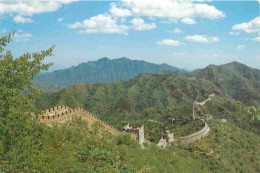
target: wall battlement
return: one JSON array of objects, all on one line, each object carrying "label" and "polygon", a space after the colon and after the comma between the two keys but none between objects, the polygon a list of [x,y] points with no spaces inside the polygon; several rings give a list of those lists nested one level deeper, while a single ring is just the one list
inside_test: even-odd
[{"label": "wall battlement", "polygon": [[30,113],[30,115],[34,118],[39,119],[41,123],[43,123],[47,125],[50,125],[56,123],[63,123],[67,121],[72,119],[73,117],[77,117],[77,118],[86,120],[88,121],[90,125],[96,122],[100,123],[105,131],[107,131],[113,134],[114,135],[123,135],[128,134],[130,135],[132,139],[137,140],[138,138],[136,134],[132,133],[122,132],[116,129],[110,125],[102,121],[98,118],[89,112],[78,107],[79,108],[76,108],[72,109],[66,106],[62,105],[60,106],[55,107],[48,109],[47,109],[40,115],[35,115],[34,113]]},{"label": "wall battlement", "polygon": [[[34,118],[39,119],[41,123],[43,123],[47,125],[51,125],[57,123],[63,123],[70,120],[74,117],[88,121],[90,125],[96,122],[97,122],[102,125],[102,129],[109,132],[114,135],[118,136],[119,135],[124,135],[128,134],[132,137],[131,138],[137,141],[140,137],[136,134],[130,132],[120,131],[116,129],[110,125],[104,122],[89,112],[78,107],[73,109],[63,105],[59,106],[44,110],[43,113],[44,114],[36,115],[34,113],[30,113],[30,115]],[[208,135],[210,129],[207,123],[202,119],[200,120],[203,121],[205,125],[203,129],[190,135],[182,137],[175,137],[174,139],[175,141],[179,141],[184,144],[189,144],[201,139],[202,138]],[[141,141],[142,145],[145,141]]]}]

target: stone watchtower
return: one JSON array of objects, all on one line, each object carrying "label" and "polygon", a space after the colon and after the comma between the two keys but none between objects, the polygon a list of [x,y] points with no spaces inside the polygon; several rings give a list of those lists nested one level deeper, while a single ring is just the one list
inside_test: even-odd
[{"label": "stone watchtower", "polygon": [[124,128],[125,131],[131,133],[131,134],[135,134],[137,138],[136,139],[143,149],[144,147],[145,140],[144,133],[144,125],[141,126],[137,128],[134,128],[128,123]]},{"label": "stone watchtower", "polygon": [[139,145],[140,143],[141,147],[144,147],[145,140],[144,135],[144,125],[142,125],[142,126],[138,128],[139,132],[139,137],[138,135],[139,141]]}]

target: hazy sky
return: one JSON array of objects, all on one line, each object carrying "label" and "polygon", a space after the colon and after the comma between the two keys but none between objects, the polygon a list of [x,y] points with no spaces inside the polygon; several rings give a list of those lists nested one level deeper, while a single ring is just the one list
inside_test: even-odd
[{"label": "hazy sky", "polygon": [[223,64],[233,61],[237,61],[248,65],[260,69],[260,16],[259,3],[256,1],[221,1],[199,0],[194,1],[188,0],[135,0],[113,1],[48,0],[11,0],[13,1],[0,0],[0,35],[6,34],[12,30],[16,30],[15,41],[9,47],[14,53],[16,57],[26,52],[40,51],[49,47],[54,44],[56,45],[55,56],[46,60],[49,62],[54,62],[57,67],[67,67],[92,60],[96,60],[102,57],[107,57],[111,59],[125,57],[157,63],[167,63],[182,68],[189,69],[202,68],[210,64]]}]

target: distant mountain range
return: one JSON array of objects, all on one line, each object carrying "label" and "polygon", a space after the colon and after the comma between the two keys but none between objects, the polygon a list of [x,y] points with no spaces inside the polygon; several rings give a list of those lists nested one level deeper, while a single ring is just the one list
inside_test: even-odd
[{"label": "distant mountain range", "polygon": [[167,75],[172,74],[177,71],[181,71],[186,73],[174,73],[183,76],[187,76],[183,79],[187,80],[188,78],[203,79],[207,81],[217,89],[228,95],[234,99],[239,100],[248,105],[260,105],[260,70],[251,68],[243,64],[236,62],[232,62],[227,64],[216,66],[218,65],[210,65],[203,69],[199,69],[192,72],[187,72],[176,67],[165,64],[158,65],[143,61],[131,60],[126,58],[122,58],[111,60],[107,58],[102,58],[97,61],[90,61],[71,68],[61,70],[57,70],[53,72],[40,74],[35,77],[35,83],[37,87],[45,89],[45,92],[51,92],[61,90],[61,89],[74,83],[104,83],[130,79],[142,73],[154,73]]},{"label": "distant mountain range", "polygon": [[181,70],[176,67],[165,64],[161,64],[159,65],[143,61],[133,60],[126,58],[122,58],[111,60],[107,58],[102,58],[96,61],[90,61],[86,63],[79,64],[78,66],[60,70],[56,70],[52,72],[46,73],[41,74],[36,76],[34,80],[46,84],[51,84],[61,86],[66,86],[70,85],[74,83],[97,83],[112,82],[116,81],[129,79],[134,77],[142,73],[153,73],[158,72],[164,70],[169,70],[174,72],[179,70]]},{"label": "distant mountain range", "polygon": [[[173,115],[177,118],[187,118],[191,115],[192,104],[195,100],[200,101],[207,99],[210,94],[214,93],[216,96],[207,111],[217,117],[230,119],[241,126],[245,128],[249,127],[248,123],[249,118],[236,112],[236,101],[239,100],[248,105],[253,105],[260,106],[260,71],[236,62],[218,66],[214,65],[188,73],[179,71],[175,72],[167,71],[162,71],[151,74],[143,73],[131,79],[107,83],[83,84],[74,84],[64,88],[59,91],[51,93],[47,93],[40,96],[36,103],[37,108],[43,109],[59,105],[66,105],[70,107],[81,107],[94,113],[101,118],[117,125],[119,119],[129,120],[148,119],[154,119],[166,118]],[[259,123],[254,126],[259,126],[258,130],[260,131]]]},{"label": "distant mountain range", "polygon": [[[239,100],[248,105],[256,105],[260,106],[260,70],[254,69],[242,64],[235,62],[219,66],[211,65],[203,69],[199,69],[189,73],[180,71],[176,72],[167,71],[163,71],[151,74],[142,74],[128,80],[110,83],[105,84],[105,83],[96,84],[74,85],[65,88],[56,94],[60,95],[54,97],[59,98],[54,105],[61,104],[65,104],[71,106],[71,107],[78,106],[84,107],[89,109],[84,100],[88,100],[87,104],[95,101],[90,101],[92,97],[99,100],[106,99],[113,96],[115,100],[126,97],[133,101],[138,100],[134,109],[137,109],[138,104],[145,105],[148,107],[152,107],[156,105],[162,108],[166,108],[170,104],[177,104],[187,102],[192,102],[195,100],[204,100],[209,94],[214,93],[224,98]],[[117,61],[128,61],[128,59],[120,59]],[[99,61],[111,61],[106,59],[102,59]],[[103,98],[99,96],[103,94]],[[144,104],[140,102],[143,100]]]}]

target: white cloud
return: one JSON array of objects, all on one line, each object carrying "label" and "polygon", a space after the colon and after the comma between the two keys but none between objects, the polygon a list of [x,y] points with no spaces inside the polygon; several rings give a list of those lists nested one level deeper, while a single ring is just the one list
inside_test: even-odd
[{"label": "white cloud", "polygon": [[181,33],[181,29],[177,28],[176,28],[172,31],[167,31],[170,33],[177,33],[175,34]]},{"label": "white cloud", "polygon": [[20,33],[22,34],[15,33],[13,38],[15,38],[13,39],[17,42],[23,42],[31,40],[29,39],[34,35],[27,33]]},{"label": "white cloud", "polygon": [[202,35],[194,35],[192,36],[188,36],[184,37],[184,39],[192,42],[207,43],[211,43],[218,42],[219,40],[219,38],[217,37],[209,37]]},{"label": "white cloud", "polygon": [[132,16],[132,12],[130,10],[123,8],[118,8],[115,3],[111,3],[111,7],[109,11],[112,16],[119,17],[127,17]]},{"label": "white cloud", "polygon": [[165,24],[174,23],[176,23],[174,24],[178,23],[178,19],[170,18],[166,19],[168,20],[164,20],[159,23]]},{"label": "white cloud", "polygon": [[15,16],[13,19],[14,22],[19,23],[34,23],[32,22],[34,21],[29,18],[24,17],[17,15],[19,16]]},{"label": "white cloud", "polygon": [[20,15],[21,16],[31,16],[35,14],[39,14],[42,13],[55,11],[60,8],[63,4],[67,4],[79,0],[59,0],[51,1],[33,0],[13,0],[9,1],[0,1],[0,16],[4,14],[12,14],[16,13]]},{"label": "white cloud", "polygon": [[241,34],[238,32],[231,32],[228,34],[235,36],[237,36]]},{"label": "white cloud", "polygon": [[57,20],[60,24],[63,20],[63,18],[57,18]]},{"label": "white cloud", "polygon": [[240,50],[241,50],[245,49],[245,45],[238,45],[238,47],[236,47]]},{"label": "white cloud", "polygon": [[78,22],[75,23],[67,26],[71,29],[83,28],[84,29],[78,32],[79,33],[115,33],[127,35],[127,29],[128,31],[129,27],[124,25],[119,25],[117,24],[117,20],[112,18],[110,15],[106,14],[102,14],[95,16],[85,20],[82,23]]},{"label": "white cloud", "polygon": [[155,17],[162,18],[172,18],[177,19],[189,17],[198,17],[211,19],[215,19],[225,17],[225,14],[221,11],[212,6],[206,4],[200,3],[196,3],[192,1],[174,0],[159,0],[161,1],[155,0],[123,0],[122,6],[131,9],[134,15],[141,16]]},{"label": "white cloud", "polygon": [[260,37],[256,37],[251,40],[256,41],[260,42]]},{"label": "white cloud", "polygon": [[196,21],[194,19],[187,17],[182,19],[181,18],[181,22],[185,24],[191,24],[189,25],[196,24]]},{"label": "white cloud", "polygon": [[243,23],[234,25],[232,28],[234,30],[241,30],[245,32],[250,33],[260,32],[260,17],[257,17],[251,21],[247,23]]},{"label": "white cloud", "polygon": [[158,41],[157,44],[161,45],[174,46],[180,46],[181,44],[179,41],[175,40],[167,39],[163,39],[165,40]]},{"label": "white cloud", "polygon": [[136,30],[151,30],[155,28],[156,28],[156,24],[154,23],[149,24],[145,23],[143,19],[139,18],[135,18],[131,20],[132,25],[133,23],[133,28]]}]

